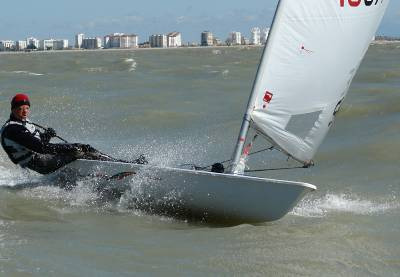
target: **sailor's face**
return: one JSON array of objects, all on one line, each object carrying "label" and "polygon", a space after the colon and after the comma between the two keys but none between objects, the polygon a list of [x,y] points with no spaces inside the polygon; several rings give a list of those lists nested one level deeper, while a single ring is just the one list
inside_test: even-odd
[{"label": "sailor's face", "polygon": [[26,121],[28,117],[30,112],[30,106],[28,105],[22,105],[12,110],[13,115],[18,119],[24,121],[25,119]]}]

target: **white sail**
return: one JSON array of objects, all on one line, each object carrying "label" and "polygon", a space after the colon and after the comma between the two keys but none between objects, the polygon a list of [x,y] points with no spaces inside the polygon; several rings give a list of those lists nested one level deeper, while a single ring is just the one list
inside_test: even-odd
[{"label": "white sail", "polygon": [[343,100],[377,29],[390,0],[281,0],[279,4],[253,89],[254,96],[249,104],[249,113],[253,122],[253,127],[289,155],[302,162],[307,163],[311,160],[326,135]]}]

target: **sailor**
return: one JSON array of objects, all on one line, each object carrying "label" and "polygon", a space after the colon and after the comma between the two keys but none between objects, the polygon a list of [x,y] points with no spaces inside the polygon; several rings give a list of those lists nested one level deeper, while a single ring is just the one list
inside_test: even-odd
[{"label": "sailor", "polygon": [[58,144],[50,143],[50,139],[57,136],[53,128],[47,128],[44,132],[40,132],[28,119],[30,111],[30,104],[29,97],[25,94],[18,93],[12,98],[11,105],[11,114],[9,119],[3,126],[1,130],[1,143],[3,148],[6,152],[13,163],[17,164],[23,168],[28,168],[42,174],[47,174],[55,171],[61,167],[79,158],[83,157],[85,153],[92,149],[90,145],[78,144]]}]

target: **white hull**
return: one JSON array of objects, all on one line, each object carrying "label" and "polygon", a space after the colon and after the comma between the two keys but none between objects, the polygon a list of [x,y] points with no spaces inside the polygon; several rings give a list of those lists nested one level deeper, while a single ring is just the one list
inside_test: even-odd
[{"label": "white hull", "polygon": [[[173,168],[163,168],[154,166],[115,162],[83,160],[78,160],[64,167],[61,172],[66,171],[70,175],[72,171],[81,177],[90,176],[96,176],[106,181],[108,185],[114,188],[129,188],[135,201],[134,206],[158,214],[166,214],[174,216],[185,216],[194,217],[209,221],[262,222],[277,220],[281,218],[291,210],[306,193],[317,189],[314,185],[304,183],[216,173]],[[56,171],[55,175],[61,173]]]}]

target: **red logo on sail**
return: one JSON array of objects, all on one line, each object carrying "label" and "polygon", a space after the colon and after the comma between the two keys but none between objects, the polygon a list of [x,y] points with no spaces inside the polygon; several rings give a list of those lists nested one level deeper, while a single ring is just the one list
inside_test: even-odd
[{"label": "red logo on sail", "polygon": [[[365,5],[365,6],[369,6],[376,5],[378,4],[379,0],[339,0],[340,2],[340,6],[343,7],[345,6],[345,2],[348,2],[348,5],[352,7],[356,7],[360,6],[363,1]],[[382,4],[383,0],[381,2]]]},{"label": "red logo on sail", "polygon": [[271,101],[273,97],[273,94],[271,92],[267,91],[266,92],[263,99],[264,102],[269,104]]}]

